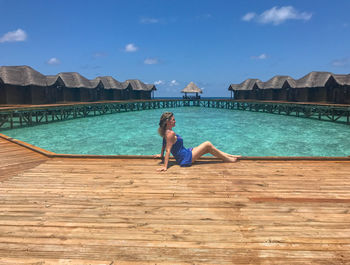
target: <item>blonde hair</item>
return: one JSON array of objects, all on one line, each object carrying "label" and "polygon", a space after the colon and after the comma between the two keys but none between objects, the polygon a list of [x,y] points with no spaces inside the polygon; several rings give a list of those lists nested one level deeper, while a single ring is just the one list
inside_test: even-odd
[{"label": "blonde hair", "polygon": [[166,112],[162,114],[160,119],[158,131],[159,135],[163,138],[165,137],[165,134],[167,122],[173,115],[173,113],[171,112]]}]

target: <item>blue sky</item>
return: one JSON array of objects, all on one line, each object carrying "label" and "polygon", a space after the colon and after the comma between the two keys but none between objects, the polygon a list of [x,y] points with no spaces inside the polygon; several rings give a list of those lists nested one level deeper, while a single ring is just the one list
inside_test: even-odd
[{"label": "blue sky", "polygon": [[102,0],[97,1],[87,0],[0,0],[0,65],[28,65],[46,75],[62,72],[78,72],[90,79],[104,75],[109,75],[120,81],[128,79],[139,79],[147,83],[155,83],[158,90],[154,96],[181,96],[180,90],[193,80],[204,92],[203,96],[231,96],[227,89],[230,83],[239,83],[248,78],[258,78],[265,81],[276,75],[289,75],[295,78],[299,78],[312,71],[328,71],[341,74],[350,73],[350,0],[319,1],[237,0],[233,1],[225,0],[143,0],[112,1]]}]

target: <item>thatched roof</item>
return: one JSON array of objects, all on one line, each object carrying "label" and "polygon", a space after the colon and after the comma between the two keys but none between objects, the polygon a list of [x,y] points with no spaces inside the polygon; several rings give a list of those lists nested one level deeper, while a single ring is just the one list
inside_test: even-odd
[{"label": "thatched roof", "polygon": [[[239,84],[236,88],[236,90],[253,90],[254,86],[256,86],[257,81],[258,82],[262,82],[258,79],[246,79],[246,80]],[[260,84],[261,86],[261,83]]]},{"label": "thatched roof", "polygon": [[242,90],[253,90],[255,87],[259,89],[280,89],[288,87],[293,88],[302,88],[321,87],[325,87],[328,81],[332,78],[340,85],[350,85],[350,74],[347,75],[333,74],[329,72],[318,72],[314,71],[297,80],[296,80],[289,76],[281,76],[277,75],[265,82],[263,82],[258,79],[248,79],[243,82],[239,84],[231,84],[228,89],[233,91]]},{"label": "thatched roof", "polygon": [[99,86],[108,89],[127,89],[149,91],[156,90],[155,84],[146,84],[136,79],[120,82],[109,76],[98,77],[92,80],[88,79],[76,72],[63,72],[56,75],[48,75],[46,76],[36,71],[28,66],[0,66],[0,83],[22,86],[34,85],[46,87],[47,86],[51,86],[58,82],[68,88],[88,88],[93,89]]},{"label": "thatched roof", "polygon": [[255,83],[255,85],[253,85],[252,89],[254,89],[254,87],[260,89],[265,89],[265,83],[259,80],[258,79]]},{"label": "thatched roof", "polygon": [[47,86],[46,80],[46,76],[36,71],[32,68],[28,66],[4,66],[0,67],[0,79],[1,77],[3,83],[6,84],[16,85],[23,86],[33,85],[38,86],[43,86],[43,87]]},{"label": "thatched roof", "polygon": [[283,88],[287,87],[288,89],[288,87],[291,88],[295,88],[296,86],[296,80],[292,79],[289,79],[285,80],[285,81],[283,85]]},{"label": "thatched roof", "polygon": [[64,73],[59,73],[58,75],[62,80],[64,83],[66,87],[73,88],[92,88],[90,89],[96,88],[98,84],[95,83],[97,82],[92,82],[78,73],[76,72],[62,72]]},{"label": "thatched roof", "polygon": [[157,90],[155,85],[153,84],[146,84],[147,88],[148,86],[149,91],[152,91],[155,90],[153,91]]},{"label": "thatched roof", "polygon": [[230,91],[234,91],[239,89],[237,88],[241,85],[237,84],[230,84],[229,88],[227,89]]},{"label": "thatched roof", "polygon": [[119,89],[121,90],[127,88],[123,84],[112,77],[110,76],[101,76],[103,77],[98,77],[93,80],[102,82],[103,85],[105,89]]},{"label": "thatched roof", "polygon": [[139,80],[135,79],[129,79],[131,80],[126,80],[125,82],[130,84],[133,90],[138,91],[149,91],[149,87],[144,83]]},{"label": "thatched roof", "polygon": [[47,75],[46,78],[47,85],[50,86],[54,85],[57,81],[59,77],[58,75]]},{"label": "thatched roof", "polygon": [[328,72],[312,72],[297,80],[296,81],[296,87],[298,88],[317,87],[324,87],[329,79],[332,75],[332,73]]},{"label": "thatched roof", "polygon": [[185,93],[202,93],[202,90],[200,88],[199,89],[197,85],[192,82],[191,82],[180,92]]},{"label": "thatched roof", "polygon": [[338,84],[341,85],[346,85],[350,86],[350,74],[333,74],[333,77]]},{"label": "thatched roof", "polygon": [[294,79],[289,76],[285,76],[277,75],[265,82],[264,83],[264,89],[282,89],[282,88],[287,80],[292,82],[288,84],[293,84]]}]

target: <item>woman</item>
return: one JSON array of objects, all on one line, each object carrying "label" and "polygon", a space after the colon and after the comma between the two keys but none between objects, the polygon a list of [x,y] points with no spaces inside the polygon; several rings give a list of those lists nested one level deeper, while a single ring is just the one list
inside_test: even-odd
[{"label": "woman", "polygon": [[225,153],[217,149],[211,142],[207,141],[203,143],[196,147],[187,149],[183,147],[183,139],[172,130],[176,122],[173,113],[169,112],[164,112],[160,119],[158,132],[163,139],[163,143],[162,147],[161,154],[153,156],[156,158],[162,158],[163,160],[164,151],[166,151],[164,162],[164,166],[157,170],[162,171],[166,171],[168,167],[168,163],[171,152],[175,158],[177,162],[180,166],[190,166],[203,155],[209,153],[216,157],[220,158],[225,162],[236,162],[239,156],[236,156]]}]

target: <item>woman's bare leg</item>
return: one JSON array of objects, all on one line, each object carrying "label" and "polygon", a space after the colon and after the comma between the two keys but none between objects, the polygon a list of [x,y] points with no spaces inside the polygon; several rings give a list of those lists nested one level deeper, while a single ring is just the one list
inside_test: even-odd
[{"label": "woman's bare leg", "polygon": [[218,151],[220,151],[227,156],[239,158],[243,156],[240,155],[234,155],[226,153],[220,150]]},{"label": "woman's bare leg", "polygon": [[237,156],[234,156],[223,152],[216,148],[211,142],[207,141],[192,149],[192,163],[199,159],[202,155],[209,153],[216,157],[221,159],[225,162],[236,162],[237,160]]}]

